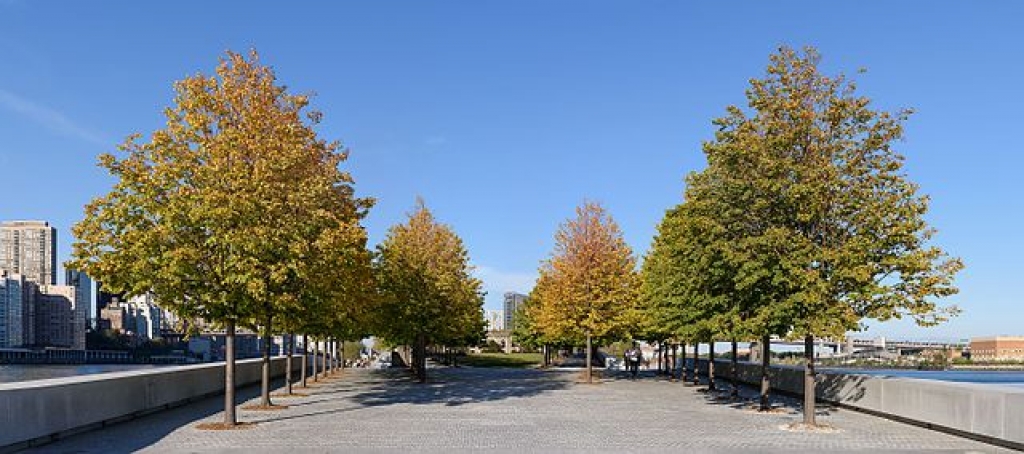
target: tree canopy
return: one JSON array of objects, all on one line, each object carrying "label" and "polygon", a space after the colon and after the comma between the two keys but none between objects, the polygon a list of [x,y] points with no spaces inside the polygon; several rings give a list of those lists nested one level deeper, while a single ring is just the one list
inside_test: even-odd
[{"label": "tree canopy", "polygon": [[[101,155],[100,164],[116,178],[112,191],[86,205],[86,217],[74,227],[73,260],[68,267],[84,271],[112,291],[136,295],[150,292],[166,308],[185,318],[200,318],[226,326],[230,335],[236,325],[261,326],[271,335],[271,320],[280,313],[303,313],[303,290],[318,280],[331,279],[319,287],[344,288],[369,265],[364,232],[359,223],[373,201],[354,197],[353,179],[339,167],[348,157],[338,143],[321,140],[314,129],[322,115],[309,109],[309,96],[291,94],[278,83],[271,68],[261,65],[254,50],[247,56],[231,52],[219,62],[214,75],[194,75],[176,83],[174,104],[165,110],[166,125],[143,142],[141,134],[134,134],[120,147],[125,156]],[[318,266],[320,260],[331,260],[332,267]]]},{"label": "tree canopy", "polygon": [[[416,362],[425,362],[423,348],[429,343],[461,345],[480,336],[485,326],[483,314],[483,296],[481,281],[473,276],[468,254],[461,239],[450,227],[438,222],[420,199],[406,223],[391,226],[385,239],[377,248],[377,256],[374,262],[380,296],[374,311],[376,319],[376,331],[390,343],[415,346]],[[425,378],[424,364],[416,364],[421,380]]]}]

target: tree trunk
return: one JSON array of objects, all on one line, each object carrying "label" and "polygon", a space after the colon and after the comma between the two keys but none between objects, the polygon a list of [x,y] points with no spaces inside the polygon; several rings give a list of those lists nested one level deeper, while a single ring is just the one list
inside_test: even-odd
[{"label": "tree trunk", "polygon": [[586,341],[586,375],[587,383],[593,383],[593,379],[592,360],[592,336],[588,330]]},{"label": "tree trunk", "polygon": [[318,346],[318,341],[314,339],[312,349],[312,378],[314,382],[319,382],[318,365],[318,353],[319,355]]},{"label": "tree trunk", "polygon": [[738,388],[738,379],[737,375],[738,371],[738,347],[736,339],[734,337],[731,342],[731,388],[732,386],[731,397],[735,399],[739,397]]},{"label": "tree trunk", "polygon": [[301,385],[304,389],[307,385],[308,361],[309,344],[308,343],[308,334],[303,334],[302,362],[301,373]]},{"label": "tree trunk", "polygon": [[664,344],[662,360],[664,364],[664,368],[663,375],[672,375],[672,370],[670,364],[670,351],[671,345],[666,341]]},{"label": "tree trunk", "polygon": [[671,354],[671,370],[670,377],[672,381],[676,381],[676,370],[677,354],[677,350],[678,346],[674,344],[670,344]]},{"label": "tree trunk", "polygon": [[226,325],[225,346],[225,414],[224,425],[233,426],[237,424],[235,405],[235,324],[234,320],[228,320]]},{"label": "tree trunk", "polygon": [[767,411],[771,409],[771,406],[769,401],[770,389],[770,335],[765,334],[762,339],[762,356],[761,379],[760,404],[760,411]]},{"label": "tree trunk", "polygon": [[329,370],[332,375],[336,372],[337,368],[337,358],[336,339],[332,337],[333,338],[329,338],[329,349],[330,353]]},{"label": "tree trunk", "polygon": [[700,385],[699,374],[699,342],[695,342],[693,345],[694,365],[693,385]]},{"label": "tree trunk", "polygon": [[805,355],[806,363],[804,377],[804,424],[810,426],[816,426],[815,415],[815,399],[816,395],[815,390],[814,338],[811,334],[805,337]]},{"label": "tree trunk", "polygon": [[285,375],[286,381],[286,395],[293,395],[292,385],[293,373],[292,375],[293,361],[294,339],[293,334],[284,334],[283,341],[285,345],[286,355],[286,371]]},{"label": "tree trunk", "polygon": [[715,378],[715,362],[714,364],[715,356],[715,342],[713,339],[709,341],[708,369],[708,391],[716,391]]},{"label": "tree trunk", "polygon": [[261,406],[268,407],[272,405],[270,398],[270,367],[271,347],[273,342],[271,325],[272,317],[267,317],[263,332],[264,343],[262,351],[261,380]]},{"label": "tree trunk", "polygon": [[657,374],[660,375],[663,373],[663,354],[662,356],[663,343],[658,341],[658,345],[656,350],[657,360]]},{"label": "tree trunk", "polygon": [[662,343],[662,348],[660,348],[660,352],[662,352],[662,357],[659,362],[665,365],[662,369],[662,375],[669,375],[669,343],[670,342],[666,341]]},{"label": "tree trunk", "polygon": [[687,355],[686,348],[687,344],[683,341],[680,345],[680,352],[682,361],[681,365],[680,378],[680,382],[685,385],[688,381],[688,374],[689,368],[687,362]]},{"label": "tree trunk", "polygon": [[426,373],[426,339],[424,334],[418,334],[415,342],[414,353],[415,372],[417,378],[420,383],[425,383],[427,378]]},{"label": "tree trunk", "polygon": [[326,336],[322,342],[322,359],[321,368],[322,374],[325,379],[327,378],[328,370],[328,353],[327,340]]}]

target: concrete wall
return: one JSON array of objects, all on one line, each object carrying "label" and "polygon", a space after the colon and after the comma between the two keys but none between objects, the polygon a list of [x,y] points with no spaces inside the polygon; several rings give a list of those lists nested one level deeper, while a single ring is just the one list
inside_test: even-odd
[{"label": "concrete wall", "polygon": [[[1024,388],[986,384],[960,383],[932,380],[832,373],[818,373],[816,385],[816,399],[916,424],[945,430],[994,442],[1019,449],[1024,449]],[[797,395],[803,395],[803,369],[788,367],[772,367],[769,378],[773,389]],[[739,381],[760,386],[760,366],[752,363],[739,363],[737,373]],[[716,378],[730,378],[731,363],[727,361],[716,361]],[[701,369],[706,371],[707,361],[701,359]]]},{"label": "concrete wall", "polygon": [[[224,389],[224,363],[205,364],[99,374],[0,384],[0,451],[16,447],[30,441],[46,437],[54,437],[114,420],[125,419],[222,393]],[[236,382],[238,387],[261,382],[260,359],[238,360],[236,367]],[[285,374],[285,358],[272,358],[271,372],[275,378]],[[301,370],[300,356],[293,359],[293,370]]]}]

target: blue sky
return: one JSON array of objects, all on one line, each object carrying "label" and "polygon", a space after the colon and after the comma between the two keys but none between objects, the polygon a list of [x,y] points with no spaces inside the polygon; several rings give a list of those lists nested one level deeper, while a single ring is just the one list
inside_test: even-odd
[{"label": "blue sky", "polygon": [[964,315],[944,326],[924,330],[905,323],[872,324],[868,335],[923,338],[956,338],[993,334],[1024,334],[1024,312],[1016,282],[1021,279],[1024,238],[1017,231],[1024,212],[1019,172],[1024,165],[1020,139],[1024,60],[1024,2],[910,2],[669,2],[541,1],[345,2],[75,2],[0,0],[0,219],[48,219],[61,230],[60,260],[70,251],[70,226],[82,216],[82,205],[107,191],[112,181],[94,162],[131,132],[148,133],[162,125],[162,109],[172,101],[171,82],[198,72],[211,72],[223,51],[256,48],[292,91],[317,93],[313,104],[326,114],[320,133],[352,148],[349,166],[361,194],[379,199],[367,223],[374,244],[411,208],[418,195],[463,237],[488,291],[487,308],[499,308],[502,291],[529,291],[539,262],[549,254],[555,229],[585,197],[602,202],[619,222],[638,255],[646,251],[664,210],[681,201],[684,174],[704,166],[700,145],[714,132],[710,122],[730,104],[742,103],[749,78],[761,76],[768,57],[779,45],[819,47],[827,73],[869,71],[856,77],[861,92],[883,109],[916,108],[899,149],[907,156],[908,173],[932,199],[931,222],[939,231],[936,242],[964,259],[968,268],[958,277],[962,293],[949,301],[962,306]]}]

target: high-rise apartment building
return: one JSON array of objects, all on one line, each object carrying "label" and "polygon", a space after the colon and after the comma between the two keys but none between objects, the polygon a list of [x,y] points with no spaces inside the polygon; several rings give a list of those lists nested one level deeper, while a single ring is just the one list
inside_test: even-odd
[{"label": "high-rise apartment building", "polygon": [[41,286],[46,285],[55,285],[57,278],[57,262],[56,258],[57,240],[57,230],[47,222],[41,221],[6,221],[0,223],[0,268],[16,274],[24,275],[26,279],[34,282]]},{"label": "high-rise apartment building", "polygon": [[156,339],[161,337],[162,311],[156,304],[151,294],[137,296],[130,299],[127,305],[128,317],[134,322],[134,326],[131,330],[139,337],[144,339],[151,340]]},{"label": "high-rise apartment building", "polygon": [[24,329],[24,319],[26,284],[24,276],[0,271],[0,348],[18,347],[26,344]]},{"label": "high-rise apartment building", "polygon": [[504,328],[510,330],[515,330],[514,319],[515,314],[521,305],[522,306],[525,302],[528,296],[514,292],[506,292],[504,295]]},{"label": "high-rise apartment building", "polygon": [[82,272],[74,270],[66,270],[66,276],[65,284],[76,289],[75,304],[76,317],[86,321],[87,327],[90,317],[90,312],[93,305],[92,290],[92,280]]},{"label": "high-rise apartment building", "polygon": [[126,301],[125,295],[122,293],[112,293],[105,291],[102,282],[97,282],[96,289],[96,316],[99,317],[100,311],[115,302],[122,302]]},{"label": "high-rise apartment building", "polygon": [[9,348],[36,345],[35,326],[36,303],[38,298],[38,286],[23,275],[15,274],[0,269],[0,348]]},{"label": "high-rise apartment building", "polygon": [[54,286],[40,286],[38,294],[35,318],[36,340],[35,344],[44,346],[61,347],[79,350],[83,350],[87,347],[85,338],[88,306],[76,302],[77,289],[72,286]]}]

